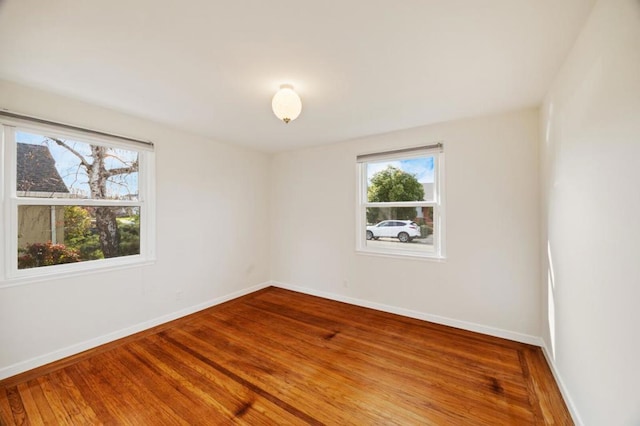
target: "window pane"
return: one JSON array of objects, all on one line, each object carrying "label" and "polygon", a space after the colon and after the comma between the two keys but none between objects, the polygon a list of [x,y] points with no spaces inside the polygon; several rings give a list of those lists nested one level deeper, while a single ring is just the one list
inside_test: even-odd
[{"label": "window pane", "polygon": [[18,131],[16,135],[17,147],[17,190],[20,197],[104,199],[138,200],[138,152],[130,150],[93,145],[83,142]]},{"label": "window pane", "polygon": [[18,209],[18,269],[22,269],[68,263],[140,254],[140,207],[106,207],[21,205]]},{"label": "window pane", "polygon": [[434,195],[434,156],[412,158],[366,163],[367,175],[367,197],[369,202],[419,201],[433,201]]},{"label": "window pane", "polygon": [[433,207],[389,207],[379,208],[367,208],[366,247],[379,249],[390,248],[396,250],[434,252],[433,227]]}]

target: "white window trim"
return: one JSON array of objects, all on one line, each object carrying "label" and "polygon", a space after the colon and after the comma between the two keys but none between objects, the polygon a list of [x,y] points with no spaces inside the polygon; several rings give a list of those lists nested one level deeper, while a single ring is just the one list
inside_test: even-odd
[{"label": "white window trim", "polygon": [[[357,186],[356,226],[356,253],[360,254],[380,256],[384,257],[425,259],[441,261],[446,259],[445,240],[445,193],[444,189],[445,163],[445,155],[441,143],[432,146],[424,147],[408,148],[379,154],[373,153],[361,155],[365,159],[357,161],[356,182]],[[425,156],[434,156],[434,196],[433,201],[399,202],[368,202],[367,189],[367,172],[366,167],[367,163],[387,160],[412,158]],[[366,240],[366,208],[371,207],[395,207],[433,207],[434,234],[434,252],[414,251],[403,248],[401,249],[380,248],[368,246]]]},{"label": "white window trim", "polygon": [[[152,144],[139,144],[113,136],[102,135],[98,136],[91,133],[68,129],[49,124],[31,123],[27,120],[23,120],[0,117],[0,161],[3,171],[0,175],[0,201],[4,219],[0,224],[0,236],[4,242],[0,247],[0,264],[2,268],[0,275],[0,288],[12,286],[30,282],[76,275],[153,263],[156,255],[155,170],[155,154]],[[18,218],[18,205],[70,205],[69,201],[64,199],[29,197],[18,197],[16,189],[16,151],[15,134],[17,130],[52,136],[73,139],[91,144],[135,150],[139,153],[138,188],[139,201],[113,200],[74,199],[72,205],[91,206],[140,206],[140,254],[107,259],[91,260],[77,263],[56,265],[18,270],[17,266]]]}]

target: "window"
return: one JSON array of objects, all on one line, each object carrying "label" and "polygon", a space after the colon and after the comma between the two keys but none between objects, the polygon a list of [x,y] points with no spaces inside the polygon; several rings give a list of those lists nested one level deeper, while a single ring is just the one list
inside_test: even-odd
[{"label": "window", "polygon": [[405,149],[381,153],[361,155],[357,157],[358,171],[357,251],[369,253],[436,258],[444,258],[444,204],[443,181],[444,156],[442,143],[433,146]]},{"label": "window", "polygon": [[45,124],[0,117],[2,128],[2,160],[3,166],[2,185],[4,220],[2,224],[4,272],[2,279],[8,280],[63,273],[70,273],[150,261],[154,256],[153,144],[85,131],[69,130],[70,126]]}]

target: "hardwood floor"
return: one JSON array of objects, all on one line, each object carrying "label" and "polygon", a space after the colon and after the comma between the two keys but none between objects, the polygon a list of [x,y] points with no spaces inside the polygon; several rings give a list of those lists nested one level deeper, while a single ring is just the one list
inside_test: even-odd
[{"label": "hardwood floor", "polygon": [[486,425],[573,424],[540,348],[274,288],[269,288],[157,328],[0,382],[0,424],[134,424],[228,424],[269,425],[312,424]]}]

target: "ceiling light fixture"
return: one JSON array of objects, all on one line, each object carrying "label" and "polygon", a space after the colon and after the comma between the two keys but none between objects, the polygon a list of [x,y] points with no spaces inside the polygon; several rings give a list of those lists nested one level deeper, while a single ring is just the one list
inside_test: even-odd
[{"label": "ceiling light fixture", "polygon": [[297,93],[293,90],[293,86],[288,84],[280,85],[280,89],[277,91],[272,100],[272,109],[274,113],[278,118],[286,123],[296,119],[300,115],[302,107],[301,100]]}]

